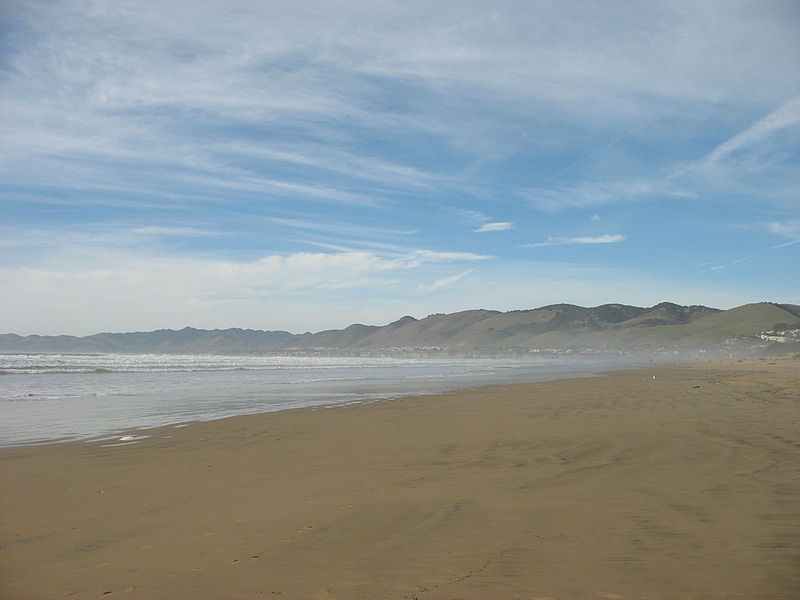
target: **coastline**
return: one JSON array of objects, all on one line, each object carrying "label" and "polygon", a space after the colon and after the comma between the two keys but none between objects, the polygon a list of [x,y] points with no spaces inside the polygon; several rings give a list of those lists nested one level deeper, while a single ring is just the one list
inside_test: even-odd
[{"label": "coastline", "polygon": [[435,394],[493,384],[522,383],[586,376],[609,370],[636,368],[642,363],[620,358],[548,360],[524,359],[415,360],[316,358],[296,362],[290,357],[275,357],[245,364],[236,357],[211,357],[177,356],[164,368],[162,357],[103,355],[84,365],[70,357],[48,366],[56,371],[38,372],[44,365],[31,365],[32,371],[5,378],[0,413],[0,447],[7,447],[120,438],[142,429],[298,408],[340,405],[411,396]]},{"label": "coastline", "polygon": [[800,596],[800,524],[797,519],[800,397],[799,359],[784,359],[682,364],[603,373],[598,377],[482,387],[435,395],[249,415],[140,431],[149,436],[127,446],[85,441],[0,449],[0,598],[343,598],[445,598],[661,599],[694,598],[788,599]]}]

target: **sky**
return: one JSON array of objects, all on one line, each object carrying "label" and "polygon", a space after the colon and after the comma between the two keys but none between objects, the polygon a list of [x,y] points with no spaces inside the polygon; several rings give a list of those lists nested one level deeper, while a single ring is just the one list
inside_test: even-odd
[{"label": "sky", "polygon": [[728,308],[759,300],[800,304],[800,4],[794,0],[642,2],[638,0],[350,1],[5,0],[0,12],[0,332],[85,335],[105,331],[238,327],[298,333],[472,309],[518,310],[565,302],[589,307],[611,302],[648,306],[664,301]]}]

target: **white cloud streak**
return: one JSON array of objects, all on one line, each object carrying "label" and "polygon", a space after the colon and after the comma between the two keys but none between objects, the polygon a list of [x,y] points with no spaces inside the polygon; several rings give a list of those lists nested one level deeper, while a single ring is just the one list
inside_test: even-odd
[{"label": "white cloud streak", "polygon": [[[800,222],[791,222],[789,223],[771,223],[769,229],[775,234],[794,238],[789,241],[774,245],[752,253],[743,256],[731,257],[724,261],[718,261],[722,264],[716,264],[707,269],[708,272],[712,272],[727,271],[741,267],[767,254],[777,250],[800,244]],[[707,266],[714,263],[708,263],[700,266]]]},{"label": "white cloud streak", "polygon": [[609,244],[622,242],[628,238],[620,234],[605,234],[598,236],[572,237],[573,238],[557,237],[548,237],[546,241],[537,243],[523,245],[523,247],[535,248],[542,247],[556,246],[574,244]]},{"label": "white cloud streak", "polygon": [[[665,3],[479,2],[263,2],[208,0],[201,3],[75,0],[11,1],[3,5],[10,31],[0,57],[0,107],[2,198],[42,215],[71,214],[61,233],[33,221],[13,225],[24,233],[0,242],[16,252],[4,273],[11,323],[34,323],[38,315],[52,315],[54,325],[68,305],[76,328],[98,315],[128,313],[145,322],[173,326],[161,313],[213,320],[246,313],[258,319],[278,297],[277,311],[326,315],[333,290],[365,290],[383,307],[384,289],[414,291],[429,281],[441,295],[479,282],[479,277],[453,276],[451,263],[490,260],[489,254],[418,249],[461,248],[465,229],[481,233],[507,230],[530,209],[548,212],[651,200],[704,199],[707,191],[743,189],[758,203],[795,205],[796,170],[770,171],[752,157],[779,146],[798,123],[797,2],[669,2]],[[531,247],[622,242],[624,235],[550,238]],[[455,226],[428,222],[437,211],[461,215]],[[755,162],[738,177],[734,168],[744,156]],[[659,162],[661,146],[681,149]],[[508,236],[471,237],[487,244]],[[313,244],[332,251],[299,252]],[[244,240],[257,223],[265,229]],[[212,257],[221,247],[227,260]],[[687,177],[668,176],[683,168]]]},{"label": "white cloud streak", "polygon": [[733,154],[763,143],[780,132],[800,125],[800,96],[796,96],[783,104],[766,116],[758,120],[749,127],[716,147],[705,159],[706,164],[716,163]]},{"label": "white cloud streak", "polygon": [[766,228],[768,232],[785,237],[796,238],[794,239],[800,238],[800,220],[788,220],[790,221],[778,222],[772,222],[766,223]]},{"label": "white cloud streak", "polygon": [[[308,184],[304,172],[273,174],[263,161],[291,164],[320,176],[323,172],[401,189],[455,184],[449,172],[374,157],[352,132],[358,129],[370,139],[414,135],[479,159],[490,151],[508,152],[505,132],[492,128],[512,115],[528,114],[531,101],[548,105],[548,118],[605,121],[639,115],[672,102],[714,101],[734,95],[763,104],[797,87],[788,21],[779,15],[792,7],[774,4],[771,11],[751,11],[748,3],[705,3],[620,6],[610,17],[608,8],[545,2],[528,5],[465,3],[453,6],[417,2],[365,4],[205,2],[196,11],[179,2],[148,4],[129,2],[99,2],[11,3],[11,14],[30,31],[4,57],[8,66],[1,104],[7,148],[5,158],[35,180],[46,157],[98,160],[84,180],[114,183],[120,169],[108,160],[199,171],[209,184],[238,190],[359,204],[380,203],[373,195],[338,182],[327,187]],[[401,98],[402,110],[386,108],[387,92],[376,83],[376,77],[390,84],[391,93]],[[759,131],[774,128],[791,113],[791,106],[759,125]],[[228,127],[250,128],[259,139],[244,140],[228,133]],[[718,156],[747,141],[746,135],[717,150]],[[186,173],[160,173],[176,187]],[[484,111],[491,102],[500,102],[507,114]],[[67,160],[58,170],[66,176],[76,167]],[[299,135],[305,142],[301,148],[288,142]],[[261,160],[256,173],[245,168]],[[359,36],[349,34],[357,21]],[[706,35],[711,23],[716,36]]]},{"label": "white cloud streak", "polygon": [[475,269],[470,269],[459,274],[438,279],[429,285],[423,285],[421,284],[417,286],[417,290],[424,292],[431,292],[452,287],[456,283],[474,272]]},{"label": "white cloud streak", "polygon": [[303,230],[317,231],[339,235],[352,235],[356,234],[368,237],[377,237],[384,239],[387,237],[406,237],[415,233],[413,230],[392,229],[384,227],[372,227],[350,223],[339,223],[335,222],[314,220],[308,217],[301,218],[266,217],[262,220],[272,223]]},{"label": "white cloud streak", "polygon": [[480,233],[502,231],[511,230],[514,226],[514,224],[509,222],[489,222],[491,223],[486,223],[477,229],[474,230],[475,233]]},{"label": "white cloud streak", "polygon": [[214,236],[223,235],[219,232],[201,229],[193,227],[156,226],[144,226],[131,229],[132,233],[148,236],[166,236],[170,237],[179,236],[186,236],[190,237],[199,236]]},{"label": "white cloud streak", "polygon": [[580,181],[567,186],[555,186],[544,188],[530,188],[520,192],[520,196],[537,209],[553,213],[568,209],[601,206],[639,201],[654,197],[689,197],[693,195],[664,179],[621,178],[613,180],[598,180]]},{"label": "white cloud streak", "polygon": [[[358,298],[391,294],[405,296],[423,282],[453,263],[483,261],[490,257],[473,253],[421,250],[394,255],[363,251],[329,252],[301,252],[284,255],[269,255],[253,261],[226,261],[188,257],[174,258],[121,251],[82,248],[60,257],[59,262],[32,267],[7,267],[0,270],[0,295],[2,299],[0,331],[31,331],[39,323],[61,332],[86,330],[82,322],[91,321],[99,329],[145,329],[169,325],[190,318],[196,323],[235,326],[242,316],[235,307],[243,307],[251,324],[258,317],[256,308],[262,312],[263,328],[285,327],[286,315],[270,313],[276,305],[298,314],[297,326],[301,327],[302,307],[318,307],[306,316],[308,327],[331,318],[323,305],[325,300],[364,306]],[[53,298],[58,298],[59,306],[72,306],[70,311],[46,311]],[[442,289],[458,279],[440,277],[431,289]],[[10,301],[26,297],[26,302]],[[271,317],[276,323],[266,323]]]}]

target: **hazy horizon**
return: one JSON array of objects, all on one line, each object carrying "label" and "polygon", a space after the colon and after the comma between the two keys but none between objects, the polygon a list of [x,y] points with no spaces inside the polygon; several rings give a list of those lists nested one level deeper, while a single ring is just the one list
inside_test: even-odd
[{"label": "hazy horizon", "polygon": [[49,335],[192,328],[318,331],[477,308],[506,311],[566,303],[589,307],[613,302],[646,307],[665,301],[725,309],[760,301],[800,303],[800,173],[797,143],[800,128],[800,5],[793,1],[617,2],[319,2],[103,2],[68,0],[38,3],[11,0],[0,8],[5,33],[0,64],[4,220],[0,228],[0,332]]},{"label": "hazy horizon", "polygon": [[[381,328],[410,317],[416,320],[422,320],[428,317],[440,315],[448,316],[462,312],[481,311],[494,312],[502,314],[509,313],[541,310],[552,306],[565,305],[570,303],[555,303],[557,304],[504,311],[488,308],[471,308],[451,313],[433,312],[421,315],[399,315],[386,322],[375,322],[355,321],[338,327],[328,328],[321,330],[301,329],[293,331],[274,328],[259,328],[236,326],[221,328],[212,328],[196,327],[191,324],[178,325],[153,329],[125,330],[106,330],[77,335],[60,332],[55,332],[35,334],[21,334],[15,331],[0,331],[0,335],[16,334],[23,337],[34,336],[49,337],[70,336],[80,338],[108,334],[123,334],[154,333],[160,331],[178,332],[187,329],[191,329],[199,331],[224,331],[235,330],[252,331],[268,333],[287,333],[293,336],[322,333],[326,331],[342,331],[353,325],[358,325]],[[770,304],[782,307],[793,303],[778,302],[770,300],[766,300],[756,303],[750,303],[736,307],[721,308],[698,303],[683,306],[683,308],[696,307],[701,307],[723,312],[732,308],[740,308],[753,304]],[[651,309],[662,304],[675,304],[668,301],[663,301],[651,306],[637,306],[616,302],[591,307],[587,306],[573,305],[583,309],[593,309],[605,306],[625,306],[643,309]]]},{"label": "hazy horizon", "polygon": [[459,312],[478,311],[482,310],[503,313],[507,312],[536,310],[554,305],[567,304],[584,308],[597,308],[604,305],[616,305],[633,306],[639,308],[651,308],[663,303],[672,303],[681,306],[701,306],[717,310],[724,311],[750,304],[758,304],[762,303],[782,305],[795,303],[771,299],[762,299],[740,305],[727,306],[723,307],[710,305],[702,302],[695,302],[683,305],[667,300],[663,300],[650,305],[636,305],[624,302],[609,302],[594,306],[582,305],[565,302],[560,302],[539,306],[523,307],[505,310],[483,307],[470,307],[447,313],[440,311],[431,311],[426,313],[412,314],[405,313],[396,315],[383,322],[369,322],[362,320],[356,320],[337,326],[318,329],[301,328],[294,330],[283,329],[274,327],[249,327],[235,324],[227,327],[200,327],[190,323],[181,323],[170,326],[131,330],[113,329],[98,330],[85,333],[75,334],[58,331],[31,333],[22,333],[18,331],[6,331],[0,330],[0,334],[15,334],[23,336],[38,335],[46,337],[64,335],[78,337],[87,337],[107,333],[148,333],[161,330],[178,331],[185,329],[210,330],[219,330],[240,329],[245,330],[285,332],[295,335],[302,335],[308,333],[318,333],[328,330],[342,330],[351,325],[361,325],[382,327],[409,316],[419,320],[438,314],[451,314]]}]

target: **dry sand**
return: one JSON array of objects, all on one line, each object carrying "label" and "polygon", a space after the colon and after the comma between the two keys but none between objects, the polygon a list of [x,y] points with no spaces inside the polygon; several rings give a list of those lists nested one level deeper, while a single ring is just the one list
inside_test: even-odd
[{"label": "dry sand", "polygon": [[800,360],[790,359],[653,368],[594,378],[482,389],[339,408],[291,411],[151,430],[152,437],[133,445],[105,447],[100,443],[75,443],[0,450],[2,497],[0,508],[0,597],[9,599],[118,598],[443,599],[800,599],[798,492],[800,488]]}]

